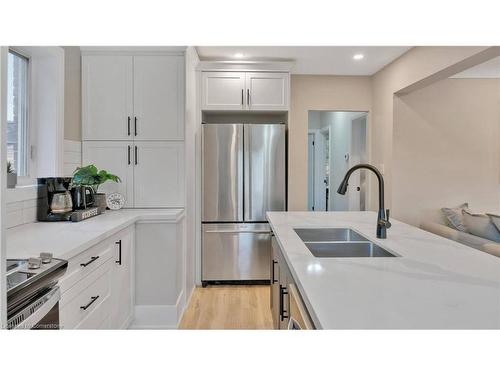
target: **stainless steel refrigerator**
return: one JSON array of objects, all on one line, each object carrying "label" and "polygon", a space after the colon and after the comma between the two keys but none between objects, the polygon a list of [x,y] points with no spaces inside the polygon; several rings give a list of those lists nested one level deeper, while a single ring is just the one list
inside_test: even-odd
[{"label": "stainless steel refrigerator", "polygon": [[202,284],[215,281],[240,282],[249,281],[253,282],[264,281],[268,282],[270,277],[270,229],[266,217],[266,211],[284,211],[286,207],[286,126],[282,124],[203,124],[202,199]]}]

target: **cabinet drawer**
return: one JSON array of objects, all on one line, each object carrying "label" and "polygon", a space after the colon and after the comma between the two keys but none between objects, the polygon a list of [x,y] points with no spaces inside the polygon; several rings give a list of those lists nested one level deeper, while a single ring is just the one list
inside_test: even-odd
[{"label": "cabinet drawer", "polygon": [[104,299],[74,328],[77,329],[109,329],[109,318],[110,304],[111,298],[109,296]]},{"label": "cabinet drawer", "polygon": [[114,242],[107,240],[102,243],[97,245],[69,260],[67,270],[64,276],[60,279],[59,284],[63,294],[81,280],[98,268],[112,257],[115,246]]},{"label": "cabinet drawer", "polygon": [[[111,270],[112,261],[110,260],[79,282],[65,293],[61,296],[60,305],[60,322],[63,329],[69,329],[76,328],[79,323],[89,316],[92,312],[98,308],[109,310],[109,306],[106,302],[109,298],[110,292]],[[105,315],[104,312],[99,313]]]}]

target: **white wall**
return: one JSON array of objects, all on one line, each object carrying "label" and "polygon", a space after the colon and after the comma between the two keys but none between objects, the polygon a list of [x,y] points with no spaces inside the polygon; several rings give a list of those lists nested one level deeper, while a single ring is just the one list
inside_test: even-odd
[{"label": "white wall", "polygon": [[7,100],[6,96],[7,92],[7,61],[8,47],[0,47],[0,329],[6,326],[7,319],[6,302],[6,278],[5,274],[6,266],[6,242],[5,235],[6,189],[6,149],[5,145],[7,122],[7,114],[6,112]]},{"label": "white wall", "polygon": [[425,219],[439,220],[441,207],[454,206],[465,202],[469,203],[473,211],[500,211],[500,79],[445,79],[430,86],[395,99],[393,158],[393,195],[392,208],[396,218],[417,226]]},{"label": "white wall", "polygon": [[195,285],[197,270],[196,263],[199,233],[197,215],[197,198],[198,194],[196,181],[197,181],[197,137],[200,125],[197,95],[198,94],[197,83],[198,85],[196,68],[199,62],[199,60],[195,47],[189,47],[186,51],[186,101],[185,134],[186,200],[185,210],[186,210],[185,228],[186,266],[186,296],[188,300]]},{"label": "white wall", "polygon": [[[370,113],[371,105],[371,78],[360,76],[355,77],[343,76],[303,75],[291,75],[291,103],[289,115],[288,140],[288,210],[307,210],[307,145],[308,117],[309,111],[366,111]],[[369,114],[368,123],[372,123]],[[370,140],[370,130],[368,135]]]}]

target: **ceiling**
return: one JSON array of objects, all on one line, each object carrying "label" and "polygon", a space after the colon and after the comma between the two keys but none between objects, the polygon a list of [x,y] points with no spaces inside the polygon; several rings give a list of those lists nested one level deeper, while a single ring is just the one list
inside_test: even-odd
[{"label": "ceiling", "polygon": [[451,77],[452,78],[500,78],[500,57],[492,59],[468,69]]},{"label": "ceiling", "polygon": [[[247,46],[243,47],[231,46],[197,46],[197,51],[201,60],[244,61],[293,61],[292,74],[342,75],[371,75],[375,73],[410,49],[412,47],[392,46],[379,47],[375,46],[356,47],[338,46],[284,46],[280,47],[266,46]],[[360,60],[353,60],[354,54],[363,54],[364,58]],[[237,53],[243,54],[243,57],[236,56]]]}]

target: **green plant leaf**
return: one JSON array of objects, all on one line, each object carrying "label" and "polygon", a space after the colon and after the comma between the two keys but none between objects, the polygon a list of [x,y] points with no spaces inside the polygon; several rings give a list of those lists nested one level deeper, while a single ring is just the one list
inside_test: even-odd
[{"label": "green plant leaf", "polygon": [[107,181],[121,182],[121,180],[118,176],[111,174],[107,171],[103,170],[98,171],[97,167],[94,165],[90,165],[82,167],[76,169],[73,175],[73,185],[78,186],[92,186],[96,191],[98,188],[98,186]]}]

